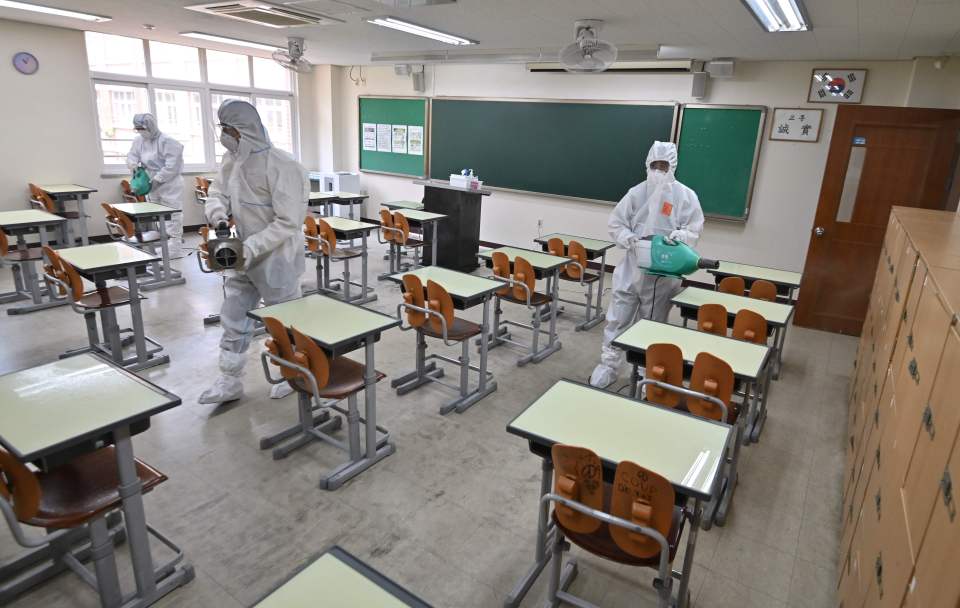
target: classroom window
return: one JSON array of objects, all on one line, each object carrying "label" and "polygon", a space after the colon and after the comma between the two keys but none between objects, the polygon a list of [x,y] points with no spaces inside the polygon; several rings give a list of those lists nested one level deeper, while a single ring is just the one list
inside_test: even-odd
[{"label": "classroom window", "polygon": [[[212,115],[214,119],[213,123],[214,127],[218,124],[218,110],[222,103],[228,99],[239,99],[244,101],[251,102],[251,97],[226,93],[211,93],[211,105]],[[219,128],[214,128],[214,134],[215,160],[217,164],[221,163],[226,150],[220,143],[219,138]]]},{"label": "classroom window", "polygon": [[127,153],[136,134],[133,128],[133,118],[135,114],[149,111],[149,98],[147,88],[101,83],[96,83],[95,88],[96,103],[102,153],[104,165],[125,165]]},{"label": "classroom window", "polygon": [[199,49],[191,47],[153,41],[149,41],[151,73],[153,77],[158,78],[176,80],[186,80],[196,82],[201,80],[200,70]]},{"label": "classroom window", "polygon": [[289,99],[284,99],[257,97],[255,101],[255,105],[267,130],[273,145],[292,154],[294,153],[293,132],[291,119],[292,115],[291,103]]},{"label": "classroom window", "polygon": [[246,88],[250,87],[250,56],[211,50],[206,50],[207,73],[209,82],[216,84],[242,87]]},{"label": "classroom window", "polygon": [[287,91],[291,91],[291,72],[269,59],[254,57],[253,62],[254,88]]},{"label": "classroom window", "polygon": [[184,145],[184,165],[204,164],[205,157],[204,133],[201,108],[201,97],[198,91],[155,89],[155,96],[159,129]]},{"label": "classroom window", "polygon": [[253,103],[260,113],[273,143],[281,149],[297,155],[297,123],[294,82],[290,72],[270,60],[243,54],[215,51],[182,45],[88,32],[86,36],[88,61],[96,99],[98,125],[104,172],[110,174],[125,172],[125,157],[136,134],[131,123],[135,114],[147,112],[155,114],[160,130],[184,144],[184,165],[187,172],[210,172],[217,169],[225,152],[219,141],[219,131],[215,128],[219,106],[228,98],[240,99]]},{"label": "classroom window", "polygon": [[86,31],[85,35],[88,63],[91,71],[138,76],[146,76],[146,65],[143,44],[140,39]]}]

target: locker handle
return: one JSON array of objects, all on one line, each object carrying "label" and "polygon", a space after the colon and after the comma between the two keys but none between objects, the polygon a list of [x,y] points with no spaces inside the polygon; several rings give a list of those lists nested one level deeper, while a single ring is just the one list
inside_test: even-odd
[{"label": "locker handle", "polygon": [[908,366],[909,373],[916,383],[919,384],[918,364],[915,358],[912,358]]},{"label": "locker handle", "polygon": [[880,448],[878,447],[875,452],[875,457],[877,469],[879,470],[880,466],[880,457],[881,453],[880,452]]},{"label": "locker handle", "polygon": [[875,426],[878,427],[879,425],[879,405],[874,411],[874,418]]},{"label": "locker handle", "polygon": [[875,506],[877,513],[878,520],[880,518],[881,510],[881,495],[879,491],[875,496]]},{"label": "locker handle", "polygon": [[909,333],[907,337],[907,341],[908,345],[911,350],[913,349],[914,342],[912,333]]},{"label": "locker handle", "polygon": [[905,321],[907,320],[907,313],[906,309],[904,309],[901,316],[902,316],[902,320]]},{"label": "locker handle", "polygon": [[895,288],[895,301],[898,302],[900,301],[900,296],[899,289],[897,288]]},{"label": "locker handle", "polygon": [[950,521],[953,522],[956,516],[956,505],[954,502],[952,494],[952,481],[949,470],[945,470],[940,483],[940,487],[944,504],[948,511]]},{"label": "locker handle", "polygon": [[922,420],[924,427],[928,433],[931,440],[934,439],[935,434],[935,430],[933,422],[933,413],[931,408],[928,403],[923,412],[922,416]]}]

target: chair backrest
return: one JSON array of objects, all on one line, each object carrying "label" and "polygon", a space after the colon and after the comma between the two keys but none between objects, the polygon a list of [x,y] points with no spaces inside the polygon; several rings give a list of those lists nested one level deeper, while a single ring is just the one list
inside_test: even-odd
[{"label": "chair backrest", "polygon": [[[50,263],[44,268],[48,273],[69,288],[70,297],[74,301],[78,301],[84,296],[84,286],[82,278],[75,268],[69,263],[63,260],[55,250],[48,246],[43,246],[43,252]],[[59,291],[62,295],[66,295],[60,288]]]},{"label": "chair backrest", "polygon": [[[727,406],[728,416],[727,422],[732,422],[733,410],[729,407],[734,385],[734,374],[729,364],[720,358],[705,352],[700,352],[695,359],[689,387],[691,390],[709,395],[718,399]],[[722,410],[714,403],[693,397],[687,397],[687,409],[695,415],[705,418],[716,420],[722,420]]]},{"label": "chair backrest", "polygon": [[15,515],[20,522],[26,522],[32,519],[37,513],[39,509],[41,494],[40,484],[35,475],[27,466],[15,458],[0,446],[0,498],[8,502],[11,506]]},{"label": "chair backrest", "polygon": [[312,252],[317,252],[320,248],[321,244],[318,237],[319,229],[316,221],[313,217],[309,215],[305,217],[303,230],[307,249]]},{"label": "chair backrest", "polygon": [[752,342],[763,345],[767,343],[767,326],[766,319],[758,313],[747,309],[741,309],[737,314],[735,318],[732,335],[735,338]]},{"label": "chair backrest", "polygon": [[331,226],[325,221],[325,220],[321,219],[318,221],[321,250],[322,254],[329,257],[336,249],[336,245],[337,241],[335,233]]},{"label": "chair backrest", "polygon": [[[517,256],[514,260],[514,266],[513,279],[528,286],[531,296],[535,290],[536,280],[534,270],[531,264],[524,258]],[[519,285],[513,285],[513,297],[518,300],[526,301],[527,297],[527,292]]]},{"label": "chair backrest", "polygon": [[548,240],[547,248],[547,252],[551,255],[562,257],[566,256],[565,255],[565,247],[563,241],[559,237],[555,237]]},{"label": "chair backrest", "polygon": [[143,202],[146,200],[144,196],[139,196],[134,194],[131,188],[130,184],[128,180],[124,179],[120,183],[123,198],[130,202]]},{"label": "chair backrest", "polygon": [[8,237],[4,231],[0,228],[0,257],[6,256],[9,252],[9,241]]},{"label": "chair backrest", "polygon": [[398,211],[393,214],[393,226],[402,232],[402,236],[398,234],[394,233],[394,240],[401,244],[405,243],[409,238],[410,232],[410,228],[408,220],[401,212]]},{"label": "chair backrest", "polygon": [[[133,238],[136,233],[135,223],[125,213],[121,212],[108,203],[101,203],[101,206],[104,210],[106,217],[106,223],[111,236]],[[113,230],[119,230],[122,234],[115,234]]]},{"label": "chair backrest", "polygon": [[198,192],[204,196],[208,196],[210,181],[206,178],[198,175],[195,179],[195,188]]},{"label": "chair backrest", "polygon": [[[57,295],[61,297],[67,295],[67,290],[65,286],[70,285],[70,280],[63,268],[64,264],[59,256],[54,249],[49,246],[43,246],[42,251],[48,262],[43,269],[45,274],[57,280],[61,284],[51,284],[47,280],[48,288],[55,288]],[[71,288],[71,296],[73,291]]]},{"label": "chair backrest", "polygon": [[580,266],[572,264],[567,265],[565,269],[568,276],[572,278],[580,279],[584,270],[587,266],[587,253],[585,247],[577,241],[569,241],[567,248],[567,257],[571,258],[577,262]]},{"label": "chair backrest", "polygon": [[760,279],[753,281],[749,293],[749,297],[766,301],[775,302],[777,297],[777,292],[776,287],[772,282]]},{"label": "chair backrest", "polygon": [[[411,274],[406,274],[402,278],[404,292],[403,297],[405,303],[414,306],[421,308],[426,308],[424,290],[422,283],[418,276]],[[426,317],[426,313],[409,309],[406,309],[408,323],[414,327],[420,327],[424,324]]]},{"label": "chair backrest", "polygon": [[[454,307],[452,298],[445,288],[432,280],[427,280],[427,290],[428,308],[441,314],[445,320],[447,329],[450,329],[454,321]],[[430,322],[432,329],[437,333],[441,333],[443,329],[440,319],[435,316],[431,315]]]},{"label": "chair backrest", "polygon": [[56,209],[53,199],[44,191],[37,186],[31,183],[32,184],[28,184],[31,194],[32,201],[38,203],[46,211],[50,213],[55,213]]},{"label": "chair backrest", "polygon": [[[589,449],[568,445],[554,444],[551,449],[554,466],[554,493],[562,497],[582,504],[592,509],[603,510],[604,485],[602,475],[602,464],[599,457]],[[564,505],[557,503],[555,507],[556,516],[562,526],[577,533],[587,534],[597,531],[603,523],[599,519],[576,511]]]},{"label": "chair backrest", "polygon": [[[308,338],[295,329],[290,329],[294,339],[292,343],[286,327],[277,319],[273,317],[263,317],[263,323],[270,336],[265,342],[265,346],[272,355],[286,361],[308,369],[314,377],[318,388],[325,387],[329,380],[329,361],[324,353],[314,341]],[[280,368],[282,377],[289,381],[300,381],[296,388],[311,391],[312,386],[303,376],[301,372],[274,362]]]},{"label": "chair backrest", "polygon": [[[646,378],[681,387],[683,383],[683,358],[681,349],[676,344],[664,343],[650,344],[645,352]],[[652,385],[647,385],[646,401],[673,408],[679,404],[681,397],[679,393]]]},{"label": "chair backrest", "polygon": [[740,296],[744,296],[745,286],[745,280],[741,277],[733,276],[723,278],[718,285],[717,290],[721,292]]},{"label": "chair backrest", "polygon": [[701,331],[721,336],[726,336],[728,320],[728,314],[726,309],[722,304],[710,303],[704,304],[699,308],[697,320],[698,328]]},{"label": "chair backrest", "polygon": [[[393,216],[389,210],[385,208],[379,210],[382,228],[394,228],[394,221]],[[396,240],[396,233],[391,230],[386,230],[382,229],[383,239],[388,242],[392,242]]]},{"label": "chair backrest", "polygon": [[[508,256],[502,252],[494,252],[492,255],[492,268],[494,275],[503,278],[510,278],[510,264]],[[500,296],[505,296],[509,294],[511,289],[510,286],[506,286],[495,293]]]},{"label": "chair backrest", "polygon": [[[208,243],[210,230],[211,230],[209,226],[201,226],[198,231],[202,241],[198,244],[197,253],[202,262],[207,263],[209,256],[209,250]],[[208,264],[207,267],[209,269]]]},{"label": "chair backrest", "polygon": [[[675,500],[675,492],[669,480],[655,472],[628,461],[622,461],[617,466],[610,500],[610,515],[656,530],[665,538],[669,538],[672,525]],[[625,552],[637,558],[651,558],[660,554],[661,546],[655,538],[642,533],[635,532],[612,524],[609,528],[610,534],[617,546]]]}]

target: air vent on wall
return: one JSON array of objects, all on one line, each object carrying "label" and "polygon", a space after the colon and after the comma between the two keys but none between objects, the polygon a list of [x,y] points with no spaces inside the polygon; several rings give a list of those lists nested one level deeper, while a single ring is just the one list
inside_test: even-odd
[{"label": "air vent on wall", "polygon": [[273,28],[283,28],[318,25],[326,25],[334,23],[343,23],[343,20],[320,13],[297,10],[279,4],[266,2],[259,0],[234,0],[230,2],[209,3],[184,7],[199,12],[243,21]]}]

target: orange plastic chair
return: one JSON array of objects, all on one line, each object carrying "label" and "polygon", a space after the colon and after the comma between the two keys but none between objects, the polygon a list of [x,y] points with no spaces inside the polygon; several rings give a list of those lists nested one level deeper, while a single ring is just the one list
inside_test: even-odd
[{"label": "orange plastic chair", "polygon": [[767,323],[764,317],[758,313],[747,309],[741,309],[737,314],[735,318],[732,335],[734,338],[765,345],[767,341]]},{"label": "orange plastic chair", "polygon": [[513,277],[514,281],[526,285],[529,290],[529,292],[520,285],[514,285],[512,291],[513,299],[520,302],[526,303],[529,295],[531,302],[535,293],[536,279],[535,273],[531,263],[518,255],[514,260],[514,268]]},{"label": "orange plastic chair", "polygon": [[771,282],[760,279],[759,278],[752,283],[749,293],[749,297],[766,301],[775,302],[777,297],[777,293],[776,286]]},{"label": "orange plastic chair", "polygon": [[726,308],[722,304],[709,303],[701,306],[698,311],[697,321],[699,330],[708,333],[720,336],[726,336],[727,331],[728,315]]},{"label": "orange plastic chair", "polygon": [[[731,399],[734,386],[734,374],[730,365],[720,358],[705,352],[700,352],[695,359],[690,382],[690,390],[705,394],[718,399],[726,405],[727,411],[727,422],[733,425],[737,416],[736,410],[731,407]],[[687,397],[686,404],[688,410],[695,415],[705,418],[718,421],[722,419],[722,411],[717,404],[706,400],[693,397]]]},{"label": "orange plastic chair", "polygon": [[381,219],[381,226],[386,229],[381,229],[383,240],[388,243],[391,243],[398,240],[398,236],[394,230],[389,230],[395,228],[393,215],[391,213],[388,209],[382,209],[379,211]]},{"label": "orange plastic chair", "polygon": [[745,291],[745,282],[742,277],[730,276],[721,280],[717,288],[718,291],[734,295],[743,296]]},{"label": "orange plastic chair", "polygon": [[[493,272],[495,276],[507,279],[511,278],[510,269],[510,262],[508,256],[502,252],[494,252],[492,255]],[[511,293],[511,287],[508,285],[496,292],[497,295],[502,297],[507,296]]]},{"label": "orange plastic chair", "polygon": [[563,241],[559,237],[555,237],[548,240],[547,249],[548,253],[555,256],[562,257],[566,255],[565,247]]},{"label": "orange plastic chair", "polygon": [[[680,349],[676,344],[662,343],[648,345],[645,356],[646,378],[681,387],[683,386],[683,357]],[[681,401],[681,394],[653,385],[648,385],[646,391],[646,401],[672,408],[676,407]]]},{"label": "orange plastic chair", "polygon": [[[420,308],[426,308],[425,297],[425,292],[421,281],[418,276],[411,274],[407,274],[402,277],[403,289],[403,299],[405,303]],[[406,311],[408,323],[412,326],[418,328],[423,326],[427,315],[423,312],[407,308]]]}]

